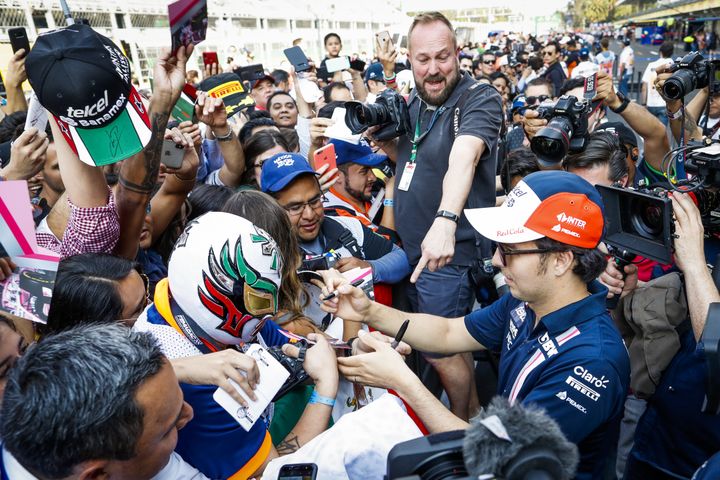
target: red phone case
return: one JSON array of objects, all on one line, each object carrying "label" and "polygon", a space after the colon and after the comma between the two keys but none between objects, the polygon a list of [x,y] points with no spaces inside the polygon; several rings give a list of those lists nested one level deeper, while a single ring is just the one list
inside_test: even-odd
[{"label": "red phone case", "polygon": [[336,157],[335,148],[333,144],[328,144],[320,149],[316,150],[314,154],[314,161],[316,170],[326,164],[330,165],[327,171],[331,170],[337,167],[336,162]]},{"label": "red phone case", "polygon": [[203,52],[203,62],[205,66],[209,66],[213,64],[214,63],[219,65],[219,62],[217,52]]}]

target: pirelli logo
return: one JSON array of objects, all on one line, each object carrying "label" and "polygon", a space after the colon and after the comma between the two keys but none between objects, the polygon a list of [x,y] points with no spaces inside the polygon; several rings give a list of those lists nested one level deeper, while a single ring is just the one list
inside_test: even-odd
[{"label": "pirelli logo", "polygon": [[583,383],[579,381],[571,376],[567,376],[566,382],[569,386],[592,400],[597,402],[601,395],[596,391],[590,388]]},{"label": "pirelli logo", "polygon": [[236,81],[233,81],[228,83],[223,84],[211,89],[207,92],[211,97],[220,98],[233,94],[241,93],[245,92],[240,82]]}]

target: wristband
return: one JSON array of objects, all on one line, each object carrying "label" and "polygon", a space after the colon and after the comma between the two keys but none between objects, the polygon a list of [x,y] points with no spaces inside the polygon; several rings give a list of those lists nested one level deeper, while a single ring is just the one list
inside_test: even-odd
[{"label": "wristband", "polygon": [[619,92],[618,91],[617,96],[621,101],[621,105],[616,108],[611,108],[612,111],[617,114],[620,114],[626,109],[630,102],[630,100],[621,93]]},{"label": "wristband", "polygon": [[435,218],[445,218],[457,223],[459,222],[459,215],[456,214],[452,212],[445,210],[440,210],[436,213]]},{"label": "wristband", "polygon": [[673,113],[666,109],[667,116],[669,120],[676,120],[682,117],[682,116],[684,112],[684,106],[681,105],[681,106],[677,111]]},{"label": "wristband", "polygon": [[387,198],[383,200],[383,206],[386,207],[394,207],[394,200],[392,199],[387,199]]},{"label": "wristband", "polygon": [[326,405],[330,407],[334,407],[336,400],[333,398],[326,397],[319,395],[314,389],[310,398],[308,404],[321,404]]}]

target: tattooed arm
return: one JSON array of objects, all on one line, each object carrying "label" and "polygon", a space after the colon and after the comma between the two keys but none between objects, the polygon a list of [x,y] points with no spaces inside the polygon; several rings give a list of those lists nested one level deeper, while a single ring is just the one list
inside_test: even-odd
[{"label": "tattooed arm", "polygon": [[[309,334],[308,338],[318,343],[307,350],[304,365],[306,372],[314,379],[316,395],[327,398],[335,399],[338,386],[338,373],[335,353],[323,335]],[[297,424],[276,448],[277,454],[281,456],[293,453],[322,432],[327,428],[333,407],[319,402],[308,404]],[[296,358],[298,351],[297,347],[290,345],[283,345],[283,352]]]},{"label": "tattooed arm", "polygon": [[186,61],[192,52],[192,46],[179,48],[175,56],[171,55],[169,51],[164,52],[157,61],[154,71],[154,91],[149,109],[149,114],[151,125],[151,137],[144,149],[137,154],[123,161],[119,176],[119,181],[116,193],[117,207],[120,220],[120,239],[114,253],[130,259],[136,258],[141,233],[146,215],[146,208],[157,179],[160,166],[163,142],[170,113],[181,92],[185,82]]}]

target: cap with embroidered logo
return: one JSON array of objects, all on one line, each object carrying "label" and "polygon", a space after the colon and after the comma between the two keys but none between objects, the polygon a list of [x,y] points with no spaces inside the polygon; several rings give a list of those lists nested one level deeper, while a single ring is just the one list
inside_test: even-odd
[{"label": "cap with embroidered logo", "polygon": [[244,109],[255,105],[253,98],[248,93],[242,85],[242,81],[238,75],[231,72],[217,74],[207,78],[201,82],[200,89],[212,97],[218,98],[222,98],[225,106],[228,118]]},{"label": "cap with embroidered logo", "polygon": [[375,167],[381,164],[389,158],[385,155],[376,154],[365,141],[361,139],[357,145],[352,143],[337,139],[332,139],[328,142],[334,145],[336,154],[336,165],[342,165],[348,163],[354,163],[365,166],[371,167]]},{"label": "cap with embroidered logo", "polygon": [[83,24],[75,24],[39,35],[25,62],[28,79],[41,104],[52,114],[62,134],[81,161],[91,165],[106,165],[128,158],[141,150],[150,141],[151,129],[147,110],[131,81],[130,62],[120,49],[109,39]]},{"label": "cap with embroidered logo", "polygon": [[590,183],[577,175],[563,171],[541,171],[525,176],[508,195],[502,206],[476,209],[466,209],[465,214],[472,226],[481,234],[491,240],[501,243],[521,243],[547,237],[565,244],[582,248],[596,248],[602,238],[604,229],[603,204],[599,193]]},{"label": "cap with embroidered logo", "polygon": [[277,192],[283,189],[296,178],[303,174],[316,174],[305,158],[301,154],[295,153],[278,153],[264,161],[262,165],[261,176],[261,188],[263,192]]}]

